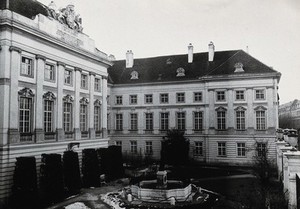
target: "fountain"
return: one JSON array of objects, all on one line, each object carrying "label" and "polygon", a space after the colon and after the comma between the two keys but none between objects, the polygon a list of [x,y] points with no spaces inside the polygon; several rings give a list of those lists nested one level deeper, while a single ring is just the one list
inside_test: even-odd
[{"label": "fountain", "polygon": [[158,208],[156,209],[165,208],[201,208],[205,208],[212,205],[216,201],[218,194],[215,193],[196,186],[192,184],[183,182],[178,180],[167,180],[167,171],[157,171],[157,178],[153,180],[143,180],[138,183],[125,188],[119,193],[109,193],[103,196],[102,200],[108,204],[113,208],[117,209],[124,208]]}]

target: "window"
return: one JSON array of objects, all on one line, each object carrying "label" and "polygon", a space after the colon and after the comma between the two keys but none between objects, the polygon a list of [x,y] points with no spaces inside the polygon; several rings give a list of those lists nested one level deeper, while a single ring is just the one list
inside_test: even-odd
[{"label": "window", "polygon": [[256,129],[259,130],[265,130],[266,128],[266,118],[265,111],[256,111]]},{"label": "window", "polygon": [[19,104],[19,129],[20,133],[31,133],[32,123],[31,119],[32,111],[32,98],[20,97]]},{"label": "window", "polygon": [[121,114],[116,114],[116,130],[120,131],[123,130],[123,115]]},{"label": "window", "polygon": [[86,89],[88,89],[88,76],[85,74],[81,74],[81,88]]},{"label": "window", "polygon": [[130,141],[130,149],[132,154],[137,154],[137,141]]},{"label": "window", "polygon": [[54,65],[46,64],[45,64],[44,79],[47,81],[53,81],[51,82],[55,81],[55,70]]},{"label": "window", "polygon": [[185,112],[177,112],[177,129],[181,130],[185,130]]},{"label": "window", "polygon": [[146,141],[146,145],[145,154],[148,155],[152,155],[153,153],[152,145],[152,141]]},{"label": "window", "polygon": [[169,113],[160,113],[160,129],[165,131],[169,129]]},{"label": "window", "polygon": [[64,102],[64,131],[67,132],[71,132],[72,130],[72,104],[70,103]]},{"label": "window", "polygon": [[237,110],[236,113],[236,129],[239,130],[245,130],[245,111],[243,110]]},{"label": "window", "polygon": [[258,100],[264,100],[265,98],[265,90],[263,89],[258,89],[260,90],[255,90],[255,99]]},{"label": "window", "polygon": [[130,102],[129,100],[130,104],[137,104],[137,95],[130,95]]},{"label": "window", "polygon": [[202,130],[203,114],[202,112],[194,112],[194,130],[199,131],[201,131]]},{"label": "window", "polygon": [[226,117],[226,112],[224,111],[217,111],[217,129],[220,130],[225,130],[226,128],[226,120],[225,115]]},{"label": "window", "polygon": [[220,91],[216,92],[217,97],[216,100],[219,101],[226,101],[225,96],[225,91]]},{"label": "window", "polygon": [[115,141],[115,145],[118,146],[122,147],[122,141]]},{"label": "window", "polygon": [[177,93],[176,96],[176,100],[178,103],[182,103],[185,102],[185,93]]},{"label": "window", "polygon": [[160,103],[168,103],[169,101],[169,95],[166,93],[162,93],[164,94],[160,94]]},{"label": "window", "polygon": [[266,147],[266,143],[257,143],[257,153],[258,157],[265,157],[267,153],[266,154],[267,150]]},{"label": "window", "polygon": [[226,143],[224,142],[218,142],[218,156],[226,156]]},{"label": "window", "polygon": [[44,130],[46,133],[53,132],[53,103],[55,102],[48,100],[44,100]]},{"label": "window", "polygon": [[87,130],[87,105],[81,104],[80,107],[80,128],[81,132],[86,132]]},{"label": "window", "polygon": [[23,75],[33,77],[33,60],[29,58],[25,57],[22,57],[21,71],[21,75]]},{"label": "window", "polygon": [[64,83],[68,85],[72,85],[72,71],[71,70],[67,70],[66,68],[64,76]]},{"label": "window", "polygon": [[116,105],[122,105],[122,96],[116,96]]},{"label": "window", "polygon": [[237,156],[241,157],[245,157],[246,155],[246,148],[245,143],[237,143]]},{"label": "window", "polygon": [[101,80],[99,78],[95,78],[94,85],[94,90],[97,92],[101,92]]},{"label": "window", "polygon": [[194,102],[202,102],[202,92],[194,92]]},{"label": "window", "polygon": [[130,116],[130,129],[133,130],[137,130],[138,128],[138,117],[137,113],[131,113]]},{"label": "window", "polygon": [[195,142],[195,149],[194,154],[197,155],[202,156],[203,154],[203,142],[201,142],[197,141],[199,142]]},{"label": "window", "polygon": [[99,106],[94,106],[94,127],[96,132],[100,132],[101,130],[101,107]]},{"label": "window", "polygon": [[145,103],[148,104],[153,103],[153,98],[152,94],[146,94],[145,97]]},{"label": "window", "polygon": [[153,113],[146,113],[146,130],[152,131],[153,129]]},{"label": "window", "polygon": [[244,93],[244,91],[242,90],[238,90],[235,92],[236,98],[236,100],[245,100]]}]

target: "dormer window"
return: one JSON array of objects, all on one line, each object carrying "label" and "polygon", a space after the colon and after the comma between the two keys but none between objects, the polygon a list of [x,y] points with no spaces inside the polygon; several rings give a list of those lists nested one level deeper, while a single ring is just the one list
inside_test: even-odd
[{"label": "dormer window", "polygon": [[133,71],[132,73],[131,71],[131,79],[138,79],[138,72],[137,71]]},{"label": "dormer window", "polygon": [[185,70],[183,68],[179,68],[176,70],[177,74],[176,76],[179,77],[185,76]]},{"label": "dormer window", "polygon": [[234,73],[239,73],[244,72],[243,65],[243,64],[239,62],[240,63],[236,63],[234,66],[235,70]]}]

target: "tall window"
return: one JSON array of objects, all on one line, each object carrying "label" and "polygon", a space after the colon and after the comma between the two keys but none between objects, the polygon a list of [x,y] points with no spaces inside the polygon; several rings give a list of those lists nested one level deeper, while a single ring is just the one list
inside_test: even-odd
[{"label": "tall window", "polygon": [[153,113],[146,113],[146,130],[151,131],[153,130]]},{"label": "tall window", "polygon": [[235,92],[236,100],[245,100],[244,91],[242,90],[238,90]]},{"label": "tall window", "polygon": [[148,155],[152,155],[153,154],[152,141],[146,141],[146,145],[145,154]]},{"label": "tall window", "polygon": [[120,95],[115,97],[116,99],[116,105],[122,105],[122,96]]},{"label": "tall window", "polygon": [[202,102],[202,92],[194,92],[194,102]]},{"label": "tall window", "polygon": [[137,104],[137,95],[130,95],[130,102],[129,100],[130,104]]},{"label": "tall window", "polygon": [[64,102],[64,131],[67,132],[71,132],[72,130],[72,104],[67,102]]},{"label": "tall window", "polygon": [[81,88],[86,89],[88,88],[88,76],[85,74],[81,74]]},{"label": "tall window", "polygon": [[20,97],[19,104],[19,129],[20,133],[31,133],[32,123],[31,119],[32,111],[32,98]]},{"label": "tall window", "polygon": [[94,89],[96,92],[100,92],[101,90],[101,82],[99,78],[95,78],[94,85]]},{"label": "tall window", "polygon": [[255,90],[255,99],[258,100],[264,100],[265,98],[265,90],[263,89],[257,89],[259,90]]},{"label": "tall window", "polygon": [[203,127],[203,113],[201,112],[194,112],[194,130],[197,131],[201,131]]},{"label": "tall window", "polygon": [[202,156],[203,154],[203,142],[197,141],[195,143],[195,149],[194,154],[197,155]]},{"label": "tall window", "polygon": [[51,82],[55,81],[55,70],[54,65],[49,64],[45,64],[44,79],[47,81],[53,81]]},{"label": "tall window", "polygon": [[132,154],[137,154],[137,141],[130,141],[130,149]]},{"label": "tall window", "polygon": [[145,97],[145,103],[148,104],[154,103],[153,102],[153,95],[151,94],[146,94]]},{"label": "tall window", "polygon": [[116,115],[116,130],[120,131],[123,130],[123,115],[119,113],[117,114]]},{"label": "tall window", "polygon": [[32,77],[33,75],[33,60],[29,58],[25,57],[22,57],[21,71],[21,75],[30,76]]},{"label": "tall window", "polygon": [[160,95],[160,103],[168,103],[169,101],[169,95],[167,93],[163,93],[161,94]]},{"label": "tall window", "polygon": [[176,99],[177,103],[181,103],[185,102],[185,93],[176,93]]},{"label": "tall window", "polygon": [[165,131],[169,129],[169,113],[160,113],[160,129],[164,131]]},{"label": "tall window", "polygon": [[267,146],[266,148],[267,144],[265,143],[257,143],[257,154],[259,157],[263,157],[266,156],[267,152]]},{"label": "tall window", "polygon": [[237,110],[236,111],[236,129],[239,130],[245,130],[245,111],[241,109]]},{"label": "tall window", "polygon": [[44,131],[50,133],[48,132],[53,132],[53,106],[54,102],[49,100],[44,100]]},{"label": "tall window", "polygon": [[218,142],[218,156],[226,156],[226,143],[224,142]]},{"label": "tall window", "polygon": [[185,130],[185,112],[177,112],[177,129],[181,130]]},{"label": "tall window", "polygon": [[87,119],[88,115],[87,110],[87,105],[83,104],[81,104],[80,107],[80,128],[81,132],[86,132],[87,130]]},{"label": "tall window", "polygon": [[245,143],[237,143],[237,156],[241,157],[245,157],[246,155],[246,148]]},{"label": "tall window", "polygon": [[217,91],[216,94],[216,101],[226,101],[225,95],[225,91]]},{"label": "tall window", "polygon": [[100,132],[101,130],[101,107],[99,106],[94,106],[94,127],[96,132]]},{"label": "tall window", "polygon": [[72,85],[72,70],[65,69],[64,74],[64,83],[68,85]]},{"label": "tall window", "polygon": [[137,130],[138,128],[138,117],[137,113],[131,113],[130,116],[130,123],[131,121],[130,125],[130,129],[133,130]]},{"label": "tall window", "polygon": [[220,130],[225,130],[226,128],[226,112],[223,110],[219,111],[217,111],[217,129]]},{"label": "tall window", "polygon": [[265,111],[261,110],[257,111],[256,112],[256,129],[259,130],[265,130],[266,128],[266,116]]}]

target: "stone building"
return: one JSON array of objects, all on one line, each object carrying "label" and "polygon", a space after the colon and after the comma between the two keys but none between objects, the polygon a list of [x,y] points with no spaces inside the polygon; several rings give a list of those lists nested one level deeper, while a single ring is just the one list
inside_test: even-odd
[{"label": "stone building", "polygon": [[141,156],[156,159],[160,159],[161,143],[168,129],[179,129],[185,132],[185,136],[190,140],[190,156],[200,162],[238,165],[248,165],[253,162],[253,157],[258,150],[269,149],[269,155],[275,159],[275,131],[278,127],[278,84],[281,74],[241,50],[225,51],[215,51],[214,43],[209,43],[208,52],[198,53],[193,53],[193,45],[188,45],[188,54],[135,59],[131,50],[127,51],[125,60],[116,61],[113,66],[108,69],[109,75],[109,86],[108,127],[110,135],[110,142],[122,146],[123,153],[132,156]]},{"label": "stone building", "polygon": [[299,129],[300,127],[300,101],[296,99],[292,101],[281,105],[279,107],[279,120],[280,128],[292,128]]},{"label": "stone building", "polygon": [[[78,152],[81,156],[81,150],[87,148],[108,147],[107,124],[107,68],[112,65],[108,55],[96,49],[94,41],[82,32],[81,21],[74,19],[74,5],[69,5],[64,9],[69,11],[71,16],[67,22],[66,16],[58,18],[56,16],[38,14],[32,19],[20,14],[25,11],[11,10],[2,7],[0,11],[0,112],[0,206],[9,195],[13,181],[12,179],[16,158],[22,156],[35,156],[39,166],[42,153],[63,153],[71,142],[81,143]],[[45,8],[35,1],[23,1],[23,8],[27,6],[26,2],[34,7]],[[37,11],[46,14],[48,11]]]}]

